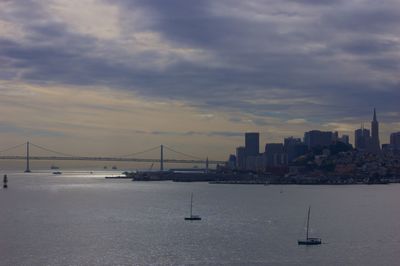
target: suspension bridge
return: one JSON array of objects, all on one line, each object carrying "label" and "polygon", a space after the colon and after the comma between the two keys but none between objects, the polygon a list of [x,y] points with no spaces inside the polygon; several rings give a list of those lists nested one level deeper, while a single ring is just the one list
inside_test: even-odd
[{"label": "suspension bridge", "polygon": [[[160,163],[160,170],[163,171],[165,163],[178,163],[201,164],[205,164],[208,169],[208,164],[220,164],[225,163],[224,161],[212,160],[208,160],[208,158],[201,158],[193,155],[178,151],[165,145],[161,145],[137,152],[129,154],[113,157],[83,156],[79,156],[63,153],[28,141],[27,142],[0,150],[0,160],[26,160],[26,167],[25,172],[31,172],[30,163],[35,160],[50,161],[96,161],[119,162],[141,162]],[[157,150],[159,148],[159,158],[141,158],[137,156]],[[5,153],[22,147],[25,147],[25,155],[2,155]],[[164,150],[183,156],[189,159],[181,159],[165,158],[164,154]],[[51,153],[53,155],[32,155],[31,146],[43,151]]]}]

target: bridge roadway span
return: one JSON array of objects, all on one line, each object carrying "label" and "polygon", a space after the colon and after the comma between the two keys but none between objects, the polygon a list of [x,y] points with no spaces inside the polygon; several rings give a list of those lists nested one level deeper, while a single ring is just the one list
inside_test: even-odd
[{"label": "bridge roadway span", "polygon": [[[29,156],[29,160],[45,160],[50,161],[54,160],[77,161],[98,161],[121,162],[160,162],[160,159],[152,159],[130,158],[126,158],[104,157],[80,157],[46,156]],[[207,160],[194,160],[172,159],[163,159],[163,163],[180,163],[205,164]],[[25,156],[0,156],[0,160],[25,160],[28,158]],[[226,163],[223,161],[209,160],[208,164],[221,164]]]}]

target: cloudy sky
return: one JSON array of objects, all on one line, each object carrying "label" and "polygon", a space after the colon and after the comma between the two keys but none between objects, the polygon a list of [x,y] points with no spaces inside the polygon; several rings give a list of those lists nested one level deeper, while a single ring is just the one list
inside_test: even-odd
[{"label": "cloudy sky", "polygon": [[400,130],[400,2],[396,0],[217,0],[1,0],[0,5],[0,148],[23,142],[27,140],[69,153],[80,154],[118,155],[145,149],[163,143],[182,151],[223,160],[243,141],[243,131],[258,131],[262,133],[262,143],[282,141],[284,136],[301,136],[307,129],[336,130],[352,136],[356,127],[371,120],[372,108],[376,106],[381,124],[381,138],[384,143],[391,132]]}]

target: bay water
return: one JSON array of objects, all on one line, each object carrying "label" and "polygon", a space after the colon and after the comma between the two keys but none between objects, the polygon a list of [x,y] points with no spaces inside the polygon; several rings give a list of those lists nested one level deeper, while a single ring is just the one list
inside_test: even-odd
[{"label": "bay water", "polygon": [[[0,190],[0,265],[400,265],[400,185],[349,185],[345,186],[295,185],[231,185],[200,183],[151,182],[133,182],[127,179],[115,180],[103,178],[116,172],[101,172],[69,171],[57,176],[48,171],[25,173],[8,171],[9,188]],[[298,246],[297,240],[305,237],[307,207],[311,205],[310,237],[322,237],[323,244],[319,246]],[[202,221],[184,221],[184,217],[190,214],[190,193],[194,194],[193,213],[202,216]]]}]

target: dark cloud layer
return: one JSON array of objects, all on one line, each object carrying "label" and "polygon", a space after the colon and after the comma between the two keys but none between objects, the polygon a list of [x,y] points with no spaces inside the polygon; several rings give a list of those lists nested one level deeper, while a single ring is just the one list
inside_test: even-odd
[{"label": "dark cloud layer", "polygon": [[[29,34],[20,40],[0,36],[1,79],[21,79],[31,82],[45,83],[49,82],[72,85],[104,85],[115,89],[134,90],[142,96],[183,100],[201,108],[222,109],[264,116],[278,116],[284,119],[303,118],[318,122],[330,122],[348,116],[368,118],[373,105],[383,112],[399,112],[400,78],[399,74],[400,58],[400,4],[396,1],[321,1],[310,0],[292,1],[244,1],[132,0],[100,1],[119,7],[119,20],[124,39],[136,30],[154,33],[162,37],[159,41],[179,50],[195,51],[195,55],[183,56],[178,52],[164,51],[155,49],[131,53],[122,51],[119,40],[104,40],[74,31],[67,23],[56,19],[44,2],[34,1],[13,2],[10,8],[0,12],[0,18],[19,25]],[[138,11],[144,12],[143,21],[139,26],[131,17]],[[163,60],[162,67],[157,64]]]}]

